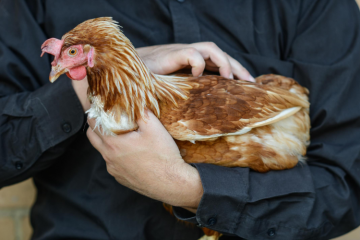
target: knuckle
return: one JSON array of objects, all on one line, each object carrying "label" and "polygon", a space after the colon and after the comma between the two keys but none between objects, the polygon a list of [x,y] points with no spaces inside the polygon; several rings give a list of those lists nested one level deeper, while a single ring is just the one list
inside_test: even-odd
[{"label": "knuckle", "polygon": [[213,42],[205,42],[206,46],[210,48],[218,48],[218,46]]},{"label": "knuckle", "polygon": [[[102,154],[102,156],[105,162],[108,163],[110,163],[111,162],[109,156],[105,154]],[[108,165],[109,164],[107,164],[107,165]]]},{"label": "knuckle", "polygon": [[192,56],[193,56],[199,52],[194,48],[192,47],[188,47],[190,48],[186,48],[185,51],[187,55]]},{"label": "knuckle", "polygon": [[104,138],[103,141],[108,151],[116,151],[116,144],[109,139],[108,138]]},{"label": "knuckle", "polygon": [[108,151],[112,151],[112,152],[116,151],[116,145],[115,145],[112,143],[108,141],[106,143]]},{"label": "knuckle", "polygon": [[[108,163],[107,165],[106,163],[106,168],[108,173],[112,176],[116,175],[115,174],[114,171],[115,173],[113,165]],[[104,160],[107,162],[108,162],[106,159]]]}]

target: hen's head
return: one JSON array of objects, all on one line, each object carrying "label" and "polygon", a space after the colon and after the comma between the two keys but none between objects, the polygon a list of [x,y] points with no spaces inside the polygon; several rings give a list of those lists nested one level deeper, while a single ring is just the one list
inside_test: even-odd
[{"label": "hen's head", "polygon": [[51,82],[54,82],[58,77],[64,73],[66,73],[68,77],[74,80],[81,80],[85,78],[86,74],[86,66],[93,67],[93,60],[94,52],[92,47],[88,44],[84,45],[80,44],[71,46],[66,48],[67,49],[62,50],[64,40],[60,40],[52,38],[44,42],[42,46],[42,55],[46,52],[56,56],[51,64],[52,68],[49,78]]},{"label": "hen's head", "polygon": [[117,57],[114,50],[114,47],[119,46],[131,45],[132,46],[130,42],[121,32],[118,25],[109,17],[101,17],[103,18],[90,19],[80,24],[63,36],[60,40],[53,38],[47,40],[41,45],[42,52],[41,57],[45,52],[56,56],[51,64],[52,68],[49,78],[51,82],[54,82],[58,77],[64,73],[66,73],[68,77],[74,80],[82,80],[87,75],[87,68],[92,68],[96,63],[98,68],[109,66],[108,62]]},{"label": "hen's head", "polygon": [[89,94],[104,103],[103,109],[106,111],[111,110],[116,119],[120,119],[122,112],[125,111],[131,121],[141,118],[145,119],[145,107],[151,110],[158,116],[160,116],[158,100],[159,99],[176,105],[176,97],[185,99],[187,97],[182,90],[172,83],[164,81],[155,77],[140,58],[130,40],[122,33],[118,24],[110,16],[88,20],[80,24],[63,36],[60,40],[54,38],[46,40],[42,46],[42,51],[54,55],[55,57],[52,63],[52,68],[49,79],[53,83],[61,74],[66,73],[68,77],[74,80],[82,80],[86,75],[89,85]]}]

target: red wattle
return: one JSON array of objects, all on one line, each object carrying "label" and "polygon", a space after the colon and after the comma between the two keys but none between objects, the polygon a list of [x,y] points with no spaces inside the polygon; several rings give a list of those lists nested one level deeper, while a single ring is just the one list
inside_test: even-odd
[{"label": "red wattle", "polygon": [[85,66],[81,66],[77,67],[69,69],[69,72],[66,73],[69,78],[73,80],[81,80],[85,78],[86,76],[86,70]]}]

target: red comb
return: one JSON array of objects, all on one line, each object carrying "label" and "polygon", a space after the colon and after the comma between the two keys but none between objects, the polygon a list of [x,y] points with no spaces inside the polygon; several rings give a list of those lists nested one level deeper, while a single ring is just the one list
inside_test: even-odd
[{"label": "red comb", "polygon": [[42,57],[45,52],[51,54],[55,56],[55,57],[54,61],[56,62],[59,57],[61,48],[63,44],[63,40],[59,40],[55,38],[50,38],[43,43],[41,47],[42,52],[41,57]]}]

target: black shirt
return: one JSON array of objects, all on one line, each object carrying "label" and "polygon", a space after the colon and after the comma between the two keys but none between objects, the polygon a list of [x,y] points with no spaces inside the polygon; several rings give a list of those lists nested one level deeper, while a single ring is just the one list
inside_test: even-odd
[{"label": "black shirt", "polygon": [[360,17],[358,8],[354,0],[234,0],[230,1],[190,0],[85,1],[75,0],[53,1],[29,0],[1,0],[0,5],[0,188],[33,177],[38,191],[36,202],[31,211],[31,221],[34,229],[33,239],[111,239],[132,240],[153,239],[194,240],[202,236],[200,228],[188,226],[179,222],[164,210],[161,203],[143,196],[119,184],[108,174],[102,157],[90,144],[85,134],[85,119],[82,108],[69,80],[64,76],[52,84],[48,83],[51,56],[39,57],[41,44],[49,37],[58,38],[84,20],[102,16],[111,16],[123,26],[124,32],[136,47],[170,43],[189,43],[203,41],[211,41],[240,62],[255,76],[268,73],[274,73],[292,77],[310,90],[311,114],[311,144],[308,149],[307,162],[289,170],[258,173],[245,168],[228,168],[205,164],[194,164],[200,174],[204,191],[196,216],[181,209],[176,209],[177,217],[224,233],[249,239],[327,239],[346,233],[360,224]]}]

